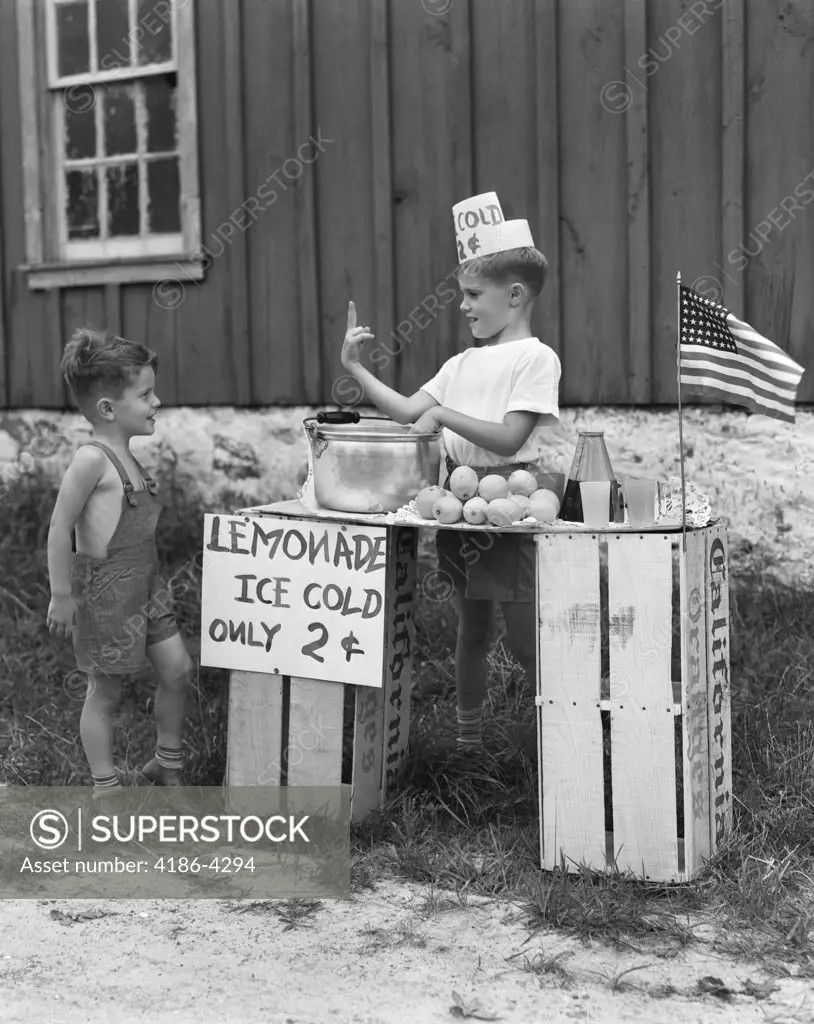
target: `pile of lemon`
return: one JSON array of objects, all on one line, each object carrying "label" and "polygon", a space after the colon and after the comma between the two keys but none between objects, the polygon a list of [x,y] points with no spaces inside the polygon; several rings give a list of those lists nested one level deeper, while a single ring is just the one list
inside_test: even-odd
[{"label": "pile of lemon", "polygon": [[516,470],[507,479],[496,474],[485,475],[479,482],[475,470],[469,467],[457,467],[448,480],[450,490],[437,486],[426,487],[419,492],[415,501],[419,513],[423,519],[435,519],[444,525],[464,521],[471,525],[490,525],[498,527],[505,527],[529,517],[541,523],[554,521],[559,513],[560,501],[555,491],[538,487],[538,482],[532,473],[526,470]]}]

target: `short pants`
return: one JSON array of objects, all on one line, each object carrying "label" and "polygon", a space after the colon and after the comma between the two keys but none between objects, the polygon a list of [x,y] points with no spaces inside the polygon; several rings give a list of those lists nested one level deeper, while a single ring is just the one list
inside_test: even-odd
[{"label": "short pants", "polygon": [[467,599],[490,600],[501,602],[534,602],[536,595],[536,548],[533,536],[526,534],[494,533],[490,531],[467,531],[438,529],[436,536],[439,571],[449,574],[454,585]]},{"label": "short pants", "polygon": [[172,597],[168,586],[150,562],[123,563],[118,560],[113,563],[95,559],[83,554],[74,554],[72,565],[72,593],[78,610],[73,632],[73,643],[78,668],[81,672],[120,675],[135,673],[143,667],[147,648],[178,633],[179,629],[172,608]]}]

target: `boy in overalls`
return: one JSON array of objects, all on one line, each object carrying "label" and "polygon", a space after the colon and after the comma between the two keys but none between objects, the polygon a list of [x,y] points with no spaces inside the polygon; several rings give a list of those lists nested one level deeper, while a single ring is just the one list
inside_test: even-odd
[{"label": "boy in overalls", "polygon": [[[47,622],[51,634],[66,638],[71,634],[78,668],[89,677],[80,723],[81,739],[97,792],[122,785],[113,764],[112,738],[115,716],[120,701],[122,678],[141,668],[146,654],[158,677],[155,705],[158,739],[155,755],[141,770],[145,781],[159,785],[181,786],[183,726],[187,688],[193,665],[175,620],[168,587],[158,574],[155,529],[161,510],[156,484],[129,452],[132,437],[153,435],[159,402],[155,389],[156,354],[142,344],[80,328],[65,348],[61,368],[82,414],[92,424],[94,439],[79,447],[63,479],[51,519],[48,541],[48,563],[51,591]],[[75,529],[76,553],[72,555],[71,532]]]},{"label": "boy in overalls", "polygon": [[[378,379],[358,362],[362,343],[375,337],[368,327],[357,327],[355,308],[351,302],[342,355],[343,366],[364,385],[367,395],[379,410],[401,424],[413,423],[415,432],[441,431],[447,460],[440,482],[444,485],[457,465],[472,466],[480,479],[487,474],[509,475],[516,468],[534,469],[542,460],[548,427],[559,419],[558,390],[562,364],[554,350],[531,335],[531,309],[545,282],[547,261],[534,245],[527,220],[505,220],[496,194],[486,192],[453,207],[459,261],[458,282],[463,296],[461,307],[473,334],[474,346],[450,358],[430,381],[410,397],[400,395]],[[495,603],[500,602],[506,626],[507,644],[531,681],[536,679],[535,549],[533,536],[520,534],[490,534],[438,529],[436,541],[440,568],[454,584],[458,623],[455,664],[458,705],[458,746],[468,752],[482,751],[482,708],[486,684],[486,661],[493,634]]]}]

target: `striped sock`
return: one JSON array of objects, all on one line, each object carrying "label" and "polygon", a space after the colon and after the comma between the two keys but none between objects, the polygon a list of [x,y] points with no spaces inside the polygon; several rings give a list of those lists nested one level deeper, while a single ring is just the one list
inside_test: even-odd
[{"label": "striped sock", "polygon": [[92,775],[93,783],[96,790],[103,789],[121,788],[121,783],[117,775],[115,773],[110,775],[100,776]]},{"label": "striped sock", "polygon": [[482,746],[482,705],[469,711],[463,711],[459,706],[457,710],[458,732],[457,742],[459,747],[469,748]]},{"label": "striped sock", "polygon": [[173,747],[157,744],[155,758],[159,765],[165,769],[180,772],[183,768],[183,752],[181,747]]}]

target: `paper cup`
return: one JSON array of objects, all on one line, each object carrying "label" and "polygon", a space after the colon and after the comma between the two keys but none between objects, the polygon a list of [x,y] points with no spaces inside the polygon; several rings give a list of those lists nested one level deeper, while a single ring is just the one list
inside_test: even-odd
[{"label": "paper cup", "polygon": [[627,480],[623,485],[628,512],[629,524],[633,529],[655,525],[657,512],[658,482],[654,480]]},{"label": "paper cup", "polygon": [[580,487],[583,515],[583,522],[587,525],[599,527],[605,527],[609,525],[610,519],[610,481],[582,481]]}]

